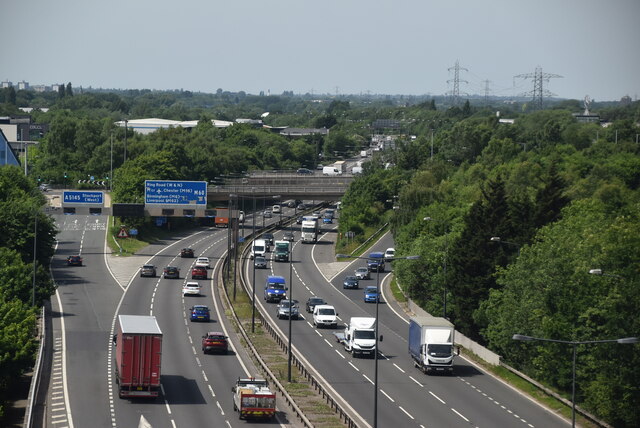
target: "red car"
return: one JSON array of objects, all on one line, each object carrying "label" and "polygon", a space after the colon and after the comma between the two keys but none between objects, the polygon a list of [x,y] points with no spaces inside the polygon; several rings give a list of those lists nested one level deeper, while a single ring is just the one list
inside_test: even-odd
[{"label": "red car", "polygon": [[202,349],[205,354],[210,353],[216,351],[223,353],[228,353],[228,344],[227,337],[221,332],[208,332],[202,339]]},{"label": "red car", "polygon": [[67,265],[70,266],[82,266],[83,262],[83,260],[81,256],[77,255],[73,255],[68,257],[67,258]]},{"label": "red car", "polygon": [[207,269],[203,267],[194,267],[191,272],[192,278],[193,279],[207,279]]}]

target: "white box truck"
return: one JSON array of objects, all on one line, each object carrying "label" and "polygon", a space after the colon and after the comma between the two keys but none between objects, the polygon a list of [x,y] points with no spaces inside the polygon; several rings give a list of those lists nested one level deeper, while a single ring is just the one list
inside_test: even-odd
[{"label": "white box truck", "polygon": [[425,373],[440,372],[453,373],[453,362],[455,355],[459,354],[459,351],[454,354],[454,347],[455,329],[453,324],[444,318],[440,317],[429,317],[415,317],[410,320],[409,329],[409,338],[408,343],[409,353],[413,359],[416,367],[420,368]]},{"label": "white box truck", "polygon": [[334,334],[338,342],[342,343],[346,351],[350,353],[355,357],[365,355],[369,355],[375,358],[376,348],[375,318],[371,317],[351,317],[349,322],[345,327],[344,332]]},{"label": "white box truck", "polygon": [[317,219],[312,219],[305,217],[302,222],[301,229],[301,243],[316,243],[318,234],[319,232],[319,228]]}]

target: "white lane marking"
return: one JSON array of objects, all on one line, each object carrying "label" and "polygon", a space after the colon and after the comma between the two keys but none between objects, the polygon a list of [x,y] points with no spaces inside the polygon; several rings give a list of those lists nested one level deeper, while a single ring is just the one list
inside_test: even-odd
[{"label": "white lane marking", "polygon": [[411,376],[408,377],[421,387],[424,387],[424,385],[422,384],[417,380]]},{"label": "white lane marking", "polygon": [[346,359],[346,358],[340,351],[336,349],[335,351],[341,358]]},{"label": "white lane marking", "polygon": [[446,404],[441,398],[431,391],[429,391],[430,394],[439,401],[443,404]]},{"label": "white lane marking", "polygon": [[462,418],[467,422],[469,422],[469,419],[468,419],[463,415],[457,411],[453,408],[451,408],[452,411]]},{"label": "white lane marking", "polygon": [[360,370],[351,362],[349,362],[349,366],[350,364],[356,371],[360,372]]},{"label": "white lane marking", "polygon": [[397,365],[398,364],[393,363],[394,366],[403,373],[406,373],[405,370],[404,370]]},{"label": "white lane marking", "polygon": [[[61,339],[62,353],[64,356],[62,359],[63,364],[62,367],[62,372],[64,387],[64,395],[66,398],[65,403],[67,414],[67,420],[70,428],[73,428],[73,421],[70,406],[70,398],[68,390],[67,376],[66,339],[66,334],[65,319],[63,315],[60,317],[61,331]],[[58,306],[63,314],[64,315],[64,310],[63,307],[60,296],[60,290],[59,287],[56,291],[56,297],[58,301]],[[57,242],[56,244],[56,250],[57,248]]]},{"label": "white lane marking", "polygon": [[400,410],[401,410],[408,416],[413,420],[414,420],[416,419],[401,406],[398,406]]},{"label": "white lane marking", "polygon": [[380,392],[384,394],[391,402],[395,402],[395,400],[384,391],[385,390],[380,389]]},{"label": "white lane marking", "polygon": [[333,348],[333,344],[331,343],[325,338],[324,340],[329,346]]}]

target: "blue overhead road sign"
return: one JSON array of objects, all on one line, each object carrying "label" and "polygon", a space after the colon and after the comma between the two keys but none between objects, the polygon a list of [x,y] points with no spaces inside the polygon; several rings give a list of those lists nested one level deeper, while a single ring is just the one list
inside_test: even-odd
[{"label": "blue overhead road sign", "polygon": [[63,204],[95,204],[104,205],[104,196],[103,192],[97,191],[63,191]]},{"label": "blue overhead road sign", "polygon": [[145,180],[145,204],[170,205],[193,205],[206,207],[207,191],[207,183],[204,181],[177,181],[155,180]]}]

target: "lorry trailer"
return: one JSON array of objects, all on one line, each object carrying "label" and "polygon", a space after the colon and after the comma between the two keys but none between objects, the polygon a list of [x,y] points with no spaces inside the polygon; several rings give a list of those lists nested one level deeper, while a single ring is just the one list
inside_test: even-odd
[{"label": "lorry trailer", "polygon": [[159,396],[160,386],[162,346],[162,333],[154,316],[124,315],[119,315],[115,343],[116,364],[115,369],[116,379],[120,398],[131,397],[155,397]]}]

